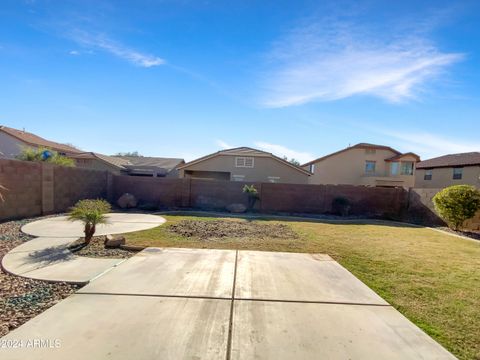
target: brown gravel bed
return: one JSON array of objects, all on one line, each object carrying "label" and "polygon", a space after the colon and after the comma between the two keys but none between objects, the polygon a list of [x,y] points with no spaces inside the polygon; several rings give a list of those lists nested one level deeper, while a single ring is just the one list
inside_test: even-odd
[{"label": "brown gravel bed", "polygon": [[[64,283],[50,283],[42,281],[18,277],[6,273],[2,270],[0,273],[0,337],[5,335],[12,330],[16,328],[47,309],[74,292],[79,289],[79,285],[72,285]],[[24,242],[29,240],[33,237],[31,237],[20,232],[21,226],[30,221],[38,220],[38,218],[33,219],[0,223],[0,261],[7,252]]]},{"label": "brown gravel bed", "polygon": [[244,221],[212,220],[212,221],[183,220],[176,224],[172,224],[167,227],[170,232],[186,237],[195,237],[204,240],[223,238],[245,238],[247,237],[266,238],[293,239],[298,238],[298,234],[291,229],[288,225],[282,224],[261,224],[256,222]]},{"label": "brown gravel bed", "polygon": [[[105,248],[104,243],[105,236],[98,236],[93,238],[91,242],[88,246],[84,247],[79,250],[74,252],[75,255],[98,258],[128,258],[134,256],[138,251],[119,249],[121,248]],[[80,239],[70,245],[74,247],[83,243],[83,239]]]}]

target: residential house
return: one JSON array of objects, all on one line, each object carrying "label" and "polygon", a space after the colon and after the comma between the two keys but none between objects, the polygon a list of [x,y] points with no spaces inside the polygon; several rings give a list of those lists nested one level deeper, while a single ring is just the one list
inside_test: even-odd
[{"label": "residential house", "polygon": [[364,143],[360,143],[319,158],[302,165],[302,168],[311,172],[312,174],[309,179],[309,184],[332,184],[337,185],[342,184],[372,186],[387,187],[413,187],[415,180],[415,163],[420,160],[419,156],[410,152],[406,153],[402,153],[388,146],[379,145]]},{"label": "residential house", "polygon": [[247,147],[239,147],[231,149],[224,150],[205,156],[182,165],[178,168],[180,177],[202,179],[233,181],[260,182],[307,184],[310,172],[270,153]]},{"label": "residential house", "polygon": [[110,156],[92,152],[83,152],[68,157],[74,159],[77,167],[99,170],[106,170],[118,175],[144,176],[157,177],[165,177],[174,178],[178,177],[178,172],[177,167],[185,163],[183,159],[135,156]]},{"label": "residential house", "polygon": [[27,132],[24,130],[19,130],[4,126],[0,126],[0,157],[12,159],[16,158],[21,153],[24,148],[47,148],[55,151],[62,155],[71,155],[80,153],[81,151],[69,145],[59,143],[48,140],[34,134]]},{"label": "residential house", "polygon": [[444,188],[452,185],[465,184],[473,185],[480,188],[480,152],[470,152],[466,153],[450,154],[422,161],[416,164],[416,177],[415,186],[419,188]]}]

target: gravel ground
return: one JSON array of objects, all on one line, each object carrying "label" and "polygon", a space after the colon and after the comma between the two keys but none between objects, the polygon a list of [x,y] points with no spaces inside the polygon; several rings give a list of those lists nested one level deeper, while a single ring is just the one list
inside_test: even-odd
[{"label": "gravel ground", "polygon": [[[89,245],[80,249],[80,250],[74,252],[75,255],[98,258],[128,258],[133,256],[138,252],[116,248],[104,248],[104,236],[97,236],[99,237],[94,237]],[[74,243],[71,246],[79,245],[83,243],[83,239],[79,239]]]},{"label": "gravel ground", "polygon": [[[0,337],[6,334],[52,306],[77,290],[80,286],[63,283],[50,283],[31,279],[27,279],[7,274],[2,270],[0,273]],[[21,226],[30,221],[37,220],[38,218],[33,219],[0,223],[0,261],[7,252],[24,242],[29,240],[33,237],[31,237],[20,232]]]},{"label": "gravel ground", "polygon": [[288,225],[282,224],[261,224],[256,222],[242,221],[212,220],[213,221],[183,220],[178,223],[169,225],[167,230],[186,237],[196,237],[202,240],[216,239],[221,238],[242,238],[246,237],[267,238],[293,239],[298,238],[298,234],[291,229]]}]

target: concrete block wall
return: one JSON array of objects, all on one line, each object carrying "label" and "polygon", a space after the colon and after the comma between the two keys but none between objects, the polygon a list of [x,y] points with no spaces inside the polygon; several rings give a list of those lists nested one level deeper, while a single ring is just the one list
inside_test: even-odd
[{"label": "concrete block wall", "polygon": [[[292,184],[254,183],[259,193],[261,199],[256,205],[256,209],[261,212],[270,213],[282,212],[287,213],[328,213],[332,211],[332,203],[335,198],[341,196],[351,200],[351,214],[398,219],[402,218],[408,199],[408,193],[402,188],[377,188],[357,186],[312,185]],[[243,182],[217,181],[185,178],[181,179],[147,178],[120,176],[114,176],[112,196],[110,200],[114,203],[123,193],[131,193],[142,203],[155,204],[164,207],[177,208],[186,207],[191,208],[223,210],[228,204],[237,203],[248,204],[248,198],[242,191],[245,184],[252,184]]]},{"label": "concrete block wall", "polygon": [[[0,184],[9,189],[4,192],[5,201],[0,202],[0,220],[27,218],[47,214],[63,212],[80,200],[86,198],[107,198],[113,205],[124,192],[132,193],[140,202],[168,208],[192,208],[222,210],[229,204],[240,203],[247,205],[248,199],[242,191],[244,185],[252,183],[190,179],[153,178],[145,177],[121,176],[102,171],[54,166],[49,164],[0,159]],[[313,213],[322,214],[332,212],[332,201],[337,197],[346,197],[351,203],[350,214],[354,215],[397,219],[427,225],[443,225],[443,221],[435,214],[432,198],[441,189],[411,189],[407,191],[401,188],[382,188],[358,186],[350,186],[255,183],[261,199],[256,205],[257,211],[268,213]],[[480,230],[480,212],[476,217],[466,223],[467,229]]]},{"label": "concrete block wall", "polygon": [[3,191],[4,201],[0,203],[0,220],[19,219],[61,212],[65,211],[81,198],[105,198],[107,193],[107,172],[55,166],[50,164],[12,160],[0,159],[0,184],[8,189]]},{"label": "concrete block wall", "polygon": [[53,196],[54,202],[54,213],[66,211],[80,199],[87,199],[107,198],[107,188],[108,172],[105,171],[56,166],[54,169],[54,192]]},{"label": "concrete block wall", "polygon": [[40,215],[42,212],[43,194],[42,187],[42,179],[43,173],[41,164],[35,163],[25,162],[14,160],[1,160],[0,161],[0,184],[8,189],[2,190],[4,201],[0,201],[0,219],[25,218]]}]

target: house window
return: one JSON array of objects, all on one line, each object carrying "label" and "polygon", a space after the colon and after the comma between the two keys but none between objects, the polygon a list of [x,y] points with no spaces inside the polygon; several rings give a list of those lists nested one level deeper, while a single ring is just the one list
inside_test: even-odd
[{"label": "house window", "polygon": [[315,170],[315,164],[310,164],[309,169],[309,171],[313,174]]},{"label": "house window", "polygon": [[454,180],[458,180],[462,179],[463,169],[464,168],[453,168],[453,178]]},{"label": "house window", "polygon": [[431,169],[429,170],[425,170],[424,179],[425,180],[432,180],[432,171]]},{"label": "house window", "polygon": [[244,181],[245,177],[245,175],[232,175],[232,180],[235,181]]},{"label": "house window", "polygon": [[374,161],[366,161],[365,166],[365,174],[368,175],[373,175],[375,174],[376,166],[376,162]]},{"label": "house window", "polygon": [[235,160],[235,165],[236,167],[240,167],[253,168],[254,166],[254,158],[252,157],[236,157]]},{"label": "house window", "polygon": [[401,175],[413,175],[414,163],[412,162],[401,162]]},{"label": "house window", "polygon": [[376,149],[371,148],[367,148],[366,150],[365,148],[365,154],[369,155],[376,154]]},{"label": "house window", "polygon": [[398,175],[399,171],[399,163],[397,162],[392,162],[391,165],[391,175],[394,176]]}]

